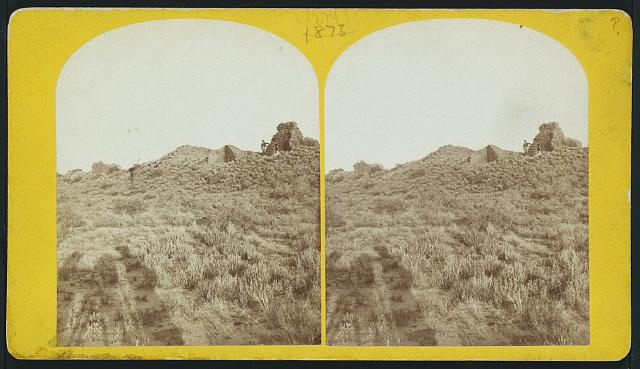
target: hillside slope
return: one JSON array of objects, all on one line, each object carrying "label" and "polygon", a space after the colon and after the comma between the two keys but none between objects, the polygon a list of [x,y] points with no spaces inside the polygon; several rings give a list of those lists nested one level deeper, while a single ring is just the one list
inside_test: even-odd
[{"label": "hillside slope", "polygon": [[530,156],[489,147],[476,151],[461,147],[445,146],[424,158],[386,170],[333,171],[326,176],[327,211],[327,285],[328,343],[338,345],[527,345],[585,344],[589,342],[588,268],[588,149],[557,144],[552,150]]},{"label": "hillside slope", "polygon": [[159,159],[124,170],[113,167],[88,174],[77,170],[57,177],[58,234],[58,345],[194,345],[317,344],[320,338],[319,215],[319,150],[316,141],[307,138],[306,143],[271,156],[227,146],[214,150],[200,147],[182,146]]}]

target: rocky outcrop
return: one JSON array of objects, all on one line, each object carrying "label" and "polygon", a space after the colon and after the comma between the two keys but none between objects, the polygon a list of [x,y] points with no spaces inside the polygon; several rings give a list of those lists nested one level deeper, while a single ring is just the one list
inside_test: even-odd
[{"label": "rocky outcrop", "polygon": [[385,170],[384,169],[382,165],[377,163],[370,164],[363,161],[359,161],[353,165],[354,171],[355,174],[360,175],[365,175],[372,174],[378,172]]},{"label": "rocky outcrop", "polygon": [[439,148],[421,160],[439,161],[448,163],[452,164],[464,161],[465,160],[469,161],[469,157],[475,155],[473,154],[480,151],[475,152],[469,148],[458,146],[450,145],[446,145]]},{"label": "rocky outcrop", "polygon": [[234,151],[231,146],[232,145],[225,145],[224,148],[224,161],[225,163],[233,161],[237,160],[236,159],[236,155]]},{"label": "rocky outcrop", "polygon": [[500,160],[511,153],[502,149],[495,145],[489,145],[481,149],[473,152],[467,157],[467,162],[473,164],[477,164],[488,163]]},{"label": "rocky outcrop", "polygon": [[106,164],[101,161],[100,161],[93,163],[91,169],[92,174],[96,174],[100,175],[105,173],[108,174],[119,171],[121,169],[119,165],[115,164]]},{"label": "rocky outcrop", "polygon": [[504,151],[498,147],[494,145],[488,145],[486,148],[486,158],[487,162],[490,162],[497,161],[502,157],[505,155]]}]

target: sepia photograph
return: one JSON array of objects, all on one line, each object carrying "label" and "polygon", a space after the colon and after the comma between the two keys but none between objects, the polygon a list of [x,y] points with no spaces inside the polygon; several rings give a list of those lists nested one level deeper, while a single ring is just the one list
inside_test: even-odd
[{"label": "sepia photograph", "polygon": [[287,41],[261,29],[234,22],[196,19],[173,19],[136,23],[104,33],[82,45],[67,61],[59,77],[56,90],[57,224],[57,346],[315,345],[321,343],[320,244],[320,187],[319,106],[317,77],[307,58]]},{"label": "sepia photograph", "polygon": [[338,57],[328,76],[325,94],[326,271],[327,341],[329,345],[353,346],[501,346],[586,345],[590,344],[589,253],[588,82],[580,61],[558,41],[523,25],[484,19],[440,19],[404,23],[374,32],[350,46]]},{"label": "sepia photograph", "polygon": [[401,361],[414,363],[436,361],[628,361],[632,338],[632,211],[632,80],[633,30],[630,9],[371,8],[23,7],[14,4],[7,13],[6,342],[8,361],[142,360],[163,361]]}]

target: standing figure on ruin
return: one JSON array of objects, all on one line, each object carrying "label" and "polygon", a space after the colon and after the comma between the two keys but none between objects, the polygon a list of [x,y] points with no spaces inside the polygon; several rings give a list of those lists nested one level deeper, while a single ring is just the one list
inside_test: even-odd
[{"label": "standing figure on ruin", "polygon": [[524,140],[523,149],[523,153],[526,154],[527,154],[528,148],[529,150],[530,143],[527,142],[527,140]]},{"label": "standing figure on ruin", "polygon": [[261,150],[262,154],[265,154],[266,152],[267,146],[268,148],[268,143],[264,140],[262,140],[261,146]]}]

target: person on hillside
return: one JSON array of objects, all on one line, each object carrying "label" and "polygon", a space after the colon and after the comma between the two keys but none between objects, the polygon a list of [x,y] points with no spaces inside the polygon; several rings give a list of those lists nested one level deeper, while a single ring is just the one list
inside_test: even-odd
[{"label": "person on hillside", "polygon": [[277,155],[279,155],[279,147],[277,143],[276,143],[274,147],[275,151],[274,149],[274,154]]},{"label": "person on hillside", "polygon": [[266,150],[268,146],[268,143],[264,140],[262,140],[261,146],[261,150],[262,154],[265,154]]},{"label": "person on hillside", "polygon": [[136,167],[134,166],[133,166],[128,169],[130,176],[130,180],[132,184],[134,181],[134,172]]},{"label": "person on hillside", "polygon": [[527,142],[527,140],[524,140],[523,149],[524,154],[527,154],[528,150],[530,146],[530,143]]}]

